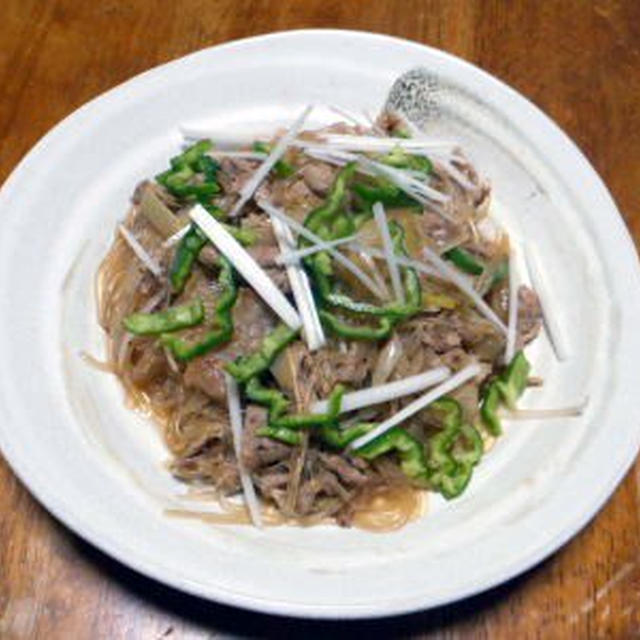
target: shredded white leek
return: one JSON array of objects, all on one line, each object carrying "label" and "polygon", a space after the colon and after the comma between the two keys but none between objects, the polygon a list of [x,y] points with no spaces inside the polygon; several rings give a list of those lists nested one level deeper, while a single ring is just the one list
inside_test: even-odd
[{"label": "shredded white leek", "polygon": [[[430,276],[438,277],[446,280],[450,280],[441,274],[438,270],[422,262],[402,256],[395,256],[396,262],[401,266],[414,268],[415,270]],[[376,248],[367,246],[357,242],[354,242],[350,245],[353,250],[359,251],[374,258],[385,259],[385,255],[384,252]],[[464,276],[459,276],[464,279]]]},{"label": "shredded white leek", "polygon": [[[449,376],[450,371],[445,365],[430,370],[392,382],[345,394],[342,399],[341,408],[341,414],[365,407],[386,402],[418,392],[444,380]],[[324,413],[328,410],[329,404],[328,400],[323,400],[312,404],[311,413]]]},{"label": "shredded white leek", "polygon": [[335,134],[321,134],[324,143],[334,148],[360,152],[390,152],[399,148],[408,152],[428,155],[431,151],[452,152],[459,144],[453,141],[439,140],[413,139]]},{"label": "shredded white leek", "polygon": [[504,413],[504,419],[510,419],[520,420],[551,419],[569,417],[578,417],[583,415],[588,403],[588,396],[580,403],[576,405],[564,407],[547,409],[518,409]]},{"label": "shredded white leek", "polygon": [[505,365],[510,363],[514,356],[515,352],[517,337],[518,315],[518,277],[516,267],[516,250],[512,243],[509,255],[509,284],[508,319],[506,343],[504,358]]},{"label": "shredded white leek", "polygon": [[120,233],[127,244],[138,258],[145,266],[150,271],[157,277],[161,278],[163,274],[163,271],[160,265],[144,248],[133,234],[122,224],[117,227]]},{"label": "shredded white leek", "polygon": [[229,415],[234,448],[240,479],[246,505],[253,524],[257,527],[262,528],[263,524],[259,505],[254,486],[250,476],[244,464],[242,456],[242,431],[243,431],[239,389],[237,383],[230,375],[225,372],[225,377],[227,396]]},{"label": "shredded white leek", "polygon": [[465,277],[458,273],[456,269],[451,267],[434,251],[429,247],[425,245],[421,249],[424,254],[434,266],[445,278],[453,283],[472,300],[480,312],[505,334],[507,333],[507,328],[503,322],[468,282]]},{"label": "shredded white leek", "polygon": [[364,265],[369,269],[376,284],[383,293],[386,300],[391,300],[391,294],[387,285],[381,273],[376,264],[375,260],[369,255],[362,251],[355,250],[359,258]]},{"label": "shredded white leek", "polygon": [[[317,312],[308,276],[298,261],[286,266],[286,270],[291,286],[292,291],[300,316],[303,326],[303,334],[308,346],[311,351],[317,350],[326,344],[326,340],[321,322]],[[290,229],[283,221],[271,216],[271,223],[281,252],[291,249],[294,245],[294,239]]]},{"label": "shredded white leek", "polygon": [[289,250],[283,251],[280,255],[276,257],[275,262],[278,264],[288,265],[297,263],[302,259],[318,252],[334,248],[342,244],[346,244],[355,240],[356,236],[352,235],[329,241],[325,241],[297,250]]},{"label": "shredded white leek", "polygon": [[190,212],[190,217],[201,229],[210,240],[231,263],[255,291],[291,329],[298,329],[301,325],[300,317],[294,308],[273,281],[248,252],[230,235],[228,231],[199,204],[193,207]]},{"label": "shredded white leek", "polygon": [[[289,217],[282,211],[269,202],[264,199],[258,199],[256,202],[261,209],[270,215],[281,220],[298,233],[307,239],[317,244],[321,243],[322,239],[295,220]],[[373,280],[356,265],[350,260],[333,248],[330,247],[326,249],[330,255],[346,269],[359,279],[377,298],[382,299],[383,295]]]},{"label": "shredded white leek", "polygon": [[163,247],[167,248],[175,245],[186,235],[189,230],[191,225],[185,225],[169,237],[163,242]]},{"label": "shredded white leek", "polygon": [[468,191],[477,191],[478,186],[471,182],[451,161],[436,154],[434,154],[432,159],[435,161],[436,165],[451,177],[460,186]]},{"label": "shredded white leek", "polygon": [[556,356],[559,361],[565,361],[569,356],[569,351],[565,337],[565,333],[559,323],[552,307],[554,303],[557,310],[557,305],[552,300],[544,278],[540,269],[535,249],[533,246],[525,246],[525,258],[531,282],[540,302],[543,315],[544,324],[553,349]]},{"label": "shredded white leek", "polygon": [[273,167],[281,158],[291,143],[301,130],[305,121],[313,107],[309,104],[291,126],[285,135],[280,138],[274,146],[272,150],[264,161],[249,180],[245,184],[240,191],[238,200],[228,215],[233,218],[238,215],[243,206],[249,201],[259,186],[266,177]]},{"label": "shredded white leek", "polygon": [[[441,169],[445,171],[448,175],[462,187],[470,191],[476,191],[478,186],[473,184],[453,163],[456,154],[457,146],[455,146],[450,153],[444,153],[440,150],[431,150],[428,155],[430,159]],[[403,121],[411,134],[413,140],[429,142],[423,131],[418,128],[409,118],[402,117]]]},{"label": "shredded white leek", "polygon": [[401,423],[439,398],[457,388],[481,372],[481,367],[476,363],[467,366],[447,379],[436,387],[430,390],[381,423],[368,433],[354,441],[351,445],[352,448],[357,449],[372,441],[397,425]]},{"label": "shredded white leek", "polygon": [[439,205],[450,200],[449,196],[430,187],[422,180],[414,177],[415,172],[396,168],[374,161],[364,156],[351,153],[347,151],[334,150],[329,147],[297,141],[296,146],[302,147],[307,155],[325,162],[342,166],[349,162],[357,162],[359,166],[359,171],[369,175],[379,175],[391,181],[404,192],[425,206],[429,206],[437,213],[447,220],[455,222]]},{"label": "shredded white leek", "polygon": [[358,115],[344,108],[334,105],[328,105],[328,109],[341,116],[346,120],[351,122],[354,126],[366,126],[366,123],[364,123],[359,119]]},{"label": "shredded white leek", "polygon": [[[363,166],[379,174],[388,179],[406,193],[426,206],[431,201],[438,203],[444,203],[450,201],[450,196],[442,193],[428,186],[424,182],[413,177],[404,170],[393,167],[371,160],[364,156],[358,156],[358,162]],[[452,219],[439,209],[435,210],[448,219]]]},{"label": "shredded white leek", "polygon": [[388,225],[387,217],[382,202],[376,202],[372,208],[375,221],[381,234],[383,249],[388,268],[395,297],[398,302],[405,303],[405,298],[399,269],[394,252],[393,244]]},{"label": "shredded white leek", "polygon": [[227,158],[251,160],[261,161],[267,157],[267,154],[262,152],[248,151],[220,150],[213,149],[206,154],[214,158]]}]

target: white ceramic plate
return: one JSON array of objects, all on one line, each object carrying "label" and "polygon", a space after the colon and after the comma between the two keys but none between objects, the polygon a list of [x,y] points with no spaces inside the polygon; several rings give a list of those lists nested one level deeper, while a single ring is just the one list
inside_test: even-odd
[{"label": "white ceramic plate", "polygon": [[[636,388],[640,346],[639,272],[635,251],[615,206],[599,178],[575,146],[546,116],[513,90],[473,66],[444,53],[416,44],[379,35],[333,31],[301,31],[258,37],[208,49],[142,74],[82,107],[45,136],[21,163],[1,190],[0,273],[0,446],[9,463],[39,500],[72,529],[115,558],[149,576],[200,596],[260,611],[318,617],[382,616],[434,606],[487,589],[534,565],[574,535],[603,504],[632,462],[639,444],[640,414]],[[538,247],[557,302],[557,313],[570,341],[571,359],[559,365],[544,338],[530,351],[536,372],[546,378],[544,389],[527,393],[524,405],[546,407],[571,404],[589,394],[589,407],[582,419],[513,423],[479,467],[464,497],[445,505],[433,499],[427,516],[398,532],[382,535],[334,527],[253,529],[248,527],[217,527],[165,516],[162,498],[178,490],[161,465],[167,455],[153,426],[124,407],[116,379],[87,367],[77,355],[81,348],[102,355],[104,342],[96,323],[91,280],[136,182],[161,170],[180,145],[179,123],[207,123],[225,131],[249,121],[266,130],[289,121],[309,102],[378,111],[395,77],[416,65],[426,67],[438,78],[439,106],[432,129],[459,138],[493,185],[501,206],[497,212],[511,232]],[[318,122],[329,115],[320,108],[315,115]]]}]

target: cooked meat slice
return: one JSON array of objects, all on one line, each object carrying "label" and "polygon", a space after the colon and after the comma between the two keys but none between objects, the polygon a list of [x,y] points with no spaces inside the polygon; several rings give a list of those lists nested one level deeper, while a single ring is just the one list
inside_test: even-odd
[{"label": "cooked meat slice", "polygon": [[333,168],[326,164],[321,162],[309,162],[303,166],[300,172],[308,188],[315,193],[323,197],[327,194],[334,180],[336,172]]},{"label": "cooked meat slice", "polygon": [[183,379],[186,386],[198,389],[202,391],[217,403],[224,403],[226,400],[226,387],[223,370],[224,362],[219,358],[215,352],[211,352],[205,355],[195,358],[188,362],[183,375]]},{"label": "cooked meat slice", "polygon": [[267,412],[264,408],[254,405],[248,405],[246,413],[242,441],[242,457],[247,470],[252,471],[264,466],[269,466],[279,461],[288,459],[291,453],[291,447],[285,444],[266,437],[261,437],[256,434],[257,430],[266,425],[267,421]]},{"label": "cooked meat slice", "polygon": [[536,338],[541,328],[542,322],[542,313],[538,297],[534,291],[525,285],[519,287],[518,294],[518,345],[522,346],[527,344]]},{"label": "cooked meat slice", "polygon": [[329,497],[338,497],[345,501],[350,498],[350,494],[340,483],[334,474],[328,471],[320,471],[310,479],[304,482],[300,488],[296,509],[298,514],[303,516],[318,512],[318,504],[320,496]]},{"label": "cooked meat slice", "polygon": [[280,471],[276,469],[269,469],[258,477],[254,478],[261,492],[266,496],[270,497],[275,490],[282,490],[287,484],[290,476],[289,472]]},{"label": "cooked meat slice", "polygon": [[360,486],[368,482],[368,477],[360,470],[353,465],[351,457],[345,457],[336,454],[320,453],[320,459],[329,470],[333,472],[347,485],[356,486]]},{"label": "cooked meat slice", "polygon": [[377,352],[375,344],[367,342],[352,342],[344,352],[333,350],[324,350],[319,352],[314,356],[311,368],[316,375],[318,393],[320,397],[326,397],[337,383],[344,383],[356,388],[361,387],[375,364],[375,357]]},{"label": "cooked meat slice", "polygon": [[142,347],[134,349],[134,365],[130,374],[133,382],[137,385],[144,387],[151,383],[157,377],[167,373],[168,365],[166,357],[161,348],[157,345],[145,340]]},{"label": "cooked meat slice", "polygon": [[257,165],[255,161],[243,159],[226,157],[221,159],[220,163],[221,171],[218,172],[218,180],[227,195],[232,194],[237,194],[256,170]]},{"label": "cooked meat slice", "polygon": [[[518,346],[521,347],[527,344],[537,337],[541,327],[542,321],[542,314],[540,304],[536,293],[531,289],[525,285],[521,285],[518,290]],[[489,304],[505,323],[508,322],[509,290],[508,282],[500,286],[493,289],[489,295]]]},{"label": "cooked meat slice", "polygon": [[238,299],[232,310],[232,315],[234,326],[234,334],[233,341],[225,351],[237,355],[250,353],[258,349],[264,336],[274,328],[276,323],[276,318],[270,308],[266,306],[254,291],[246,287],[240,287]]},{"label": "cooked meat slice", "polygon": [[420,236],[430,238],[437,247],[448,247],[453,243],[458,242],[461,238],[461,233],[460,226],[444,218],[436,212],[426,210],[419,218],[419,222]]},{"label": "cooked meat slice", "polygon": [[253,212],[249,212],[242,220],[241,228],[253,231],[256,237],[256,245],[264,245],[277,247],[277,241],[273,231],[273,227],[267,215],[263,213]]},{"label": "cooked meat slice", "polygon": [[448,316],[440,315],[436,317],[424,316],[419,316],[410,321],[402,328],[403,334],[414,332],[419,339],[422,345],[431,348],[437,353],[443,353],[462,345],[462,340],[460,335],[456,328],[452,326]]}]

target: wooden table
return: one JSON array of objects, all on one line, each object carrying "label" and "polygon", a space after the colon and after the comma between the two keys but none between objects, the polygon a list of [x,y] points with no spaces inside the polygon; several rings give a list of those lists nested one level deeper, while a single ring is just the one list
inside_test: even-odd
[{"label": "wooden table", "polygon": [[[437,2],[394,0],[191,0],[178,2],[142,0],[0,0],[0,182],[24,154],[54,124],[88,99],[144,70],[200,48],[259,33],[306,27],[339,27],[388,33],[443,48],[480,66],[512,85],[543,108],[583,149],[610,188],[638,243],[640,232],[640,1],[619,1]],[[52,519],[32,498],[0,459],[0,638],[106,638],[210,638],[220,634],[262,636],[353,634],[408,635],[427,638],[640,638],[640,521],[638,516],[640,467],[637,463],[598,517],[566,547],[529,573],[489,592],[458,604],[398,619],[348,624],[291,621],[243,612],[197,600],[139,576],[96,551]]]}]

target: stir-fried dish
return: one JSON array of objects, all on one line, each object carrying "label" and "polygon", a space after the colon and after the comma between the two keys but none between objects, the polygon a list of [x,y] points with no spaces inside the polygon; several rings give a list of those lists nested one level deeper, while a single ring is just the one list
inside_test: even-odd
[{"label": "stir-fried dish", "polygon": [[491,190],[455,143],[430,139],[388,112],[369,126],[341,123],[313,131],[304,126],[308,110],[288,129],[274,132],[272,139],[230,149],[217,149],[214,140],[200,139],[171,159],[166,170],[135,188],[130,210],[98,271],[100,322],[108,337],[110,363],[134,405],[150,413],[161,427],[170,455],[169,472],[192,488],[207,489],[231,510],[227,497],[241,494],[253,522],[339,523],[392,528],[415,516],[425,490],[453,499],[463,493],[489,444],[502,432],[500,416],[512,409],[532,379],[523,349],[540,331],[541,315],[537,294],[513,278],[513,251],[506,233],[489,218]]}]

